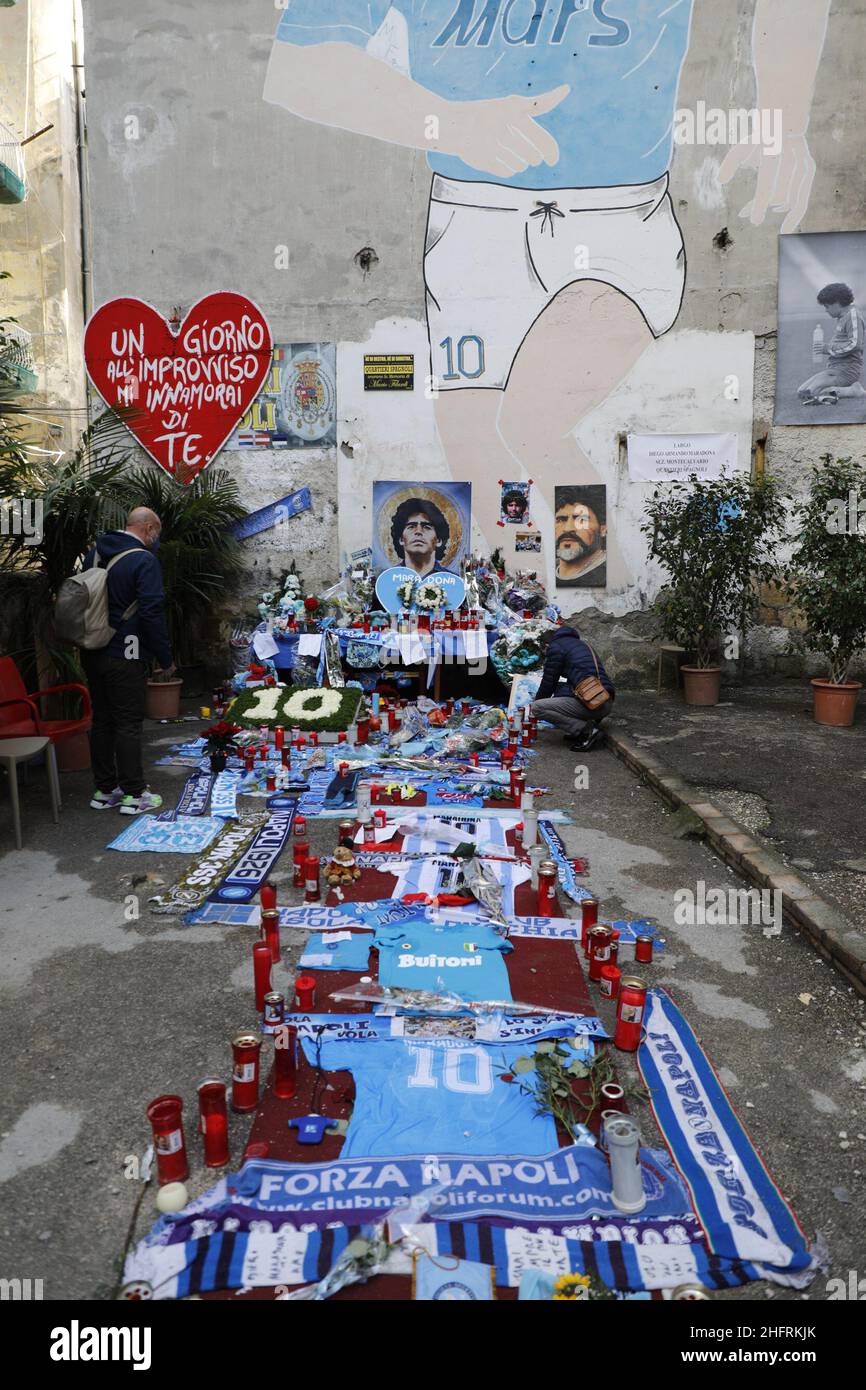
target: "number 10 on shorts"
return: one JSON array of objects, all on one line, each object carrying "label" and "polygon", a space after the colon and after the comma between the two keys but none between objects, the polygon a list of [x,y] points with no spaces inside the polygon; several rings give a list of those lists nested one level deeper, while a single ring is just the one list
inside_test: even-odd
[{"label": "number 10 on shorts", "polygon": [[447,362],[447,370],[443,378],[446,382],[461,379],[479,379],[486,371],[484,341],[477,335],[463,335],[457,342],[456,353],[454,347],[454,339],[449,335],[438,345],[445,350]]}]

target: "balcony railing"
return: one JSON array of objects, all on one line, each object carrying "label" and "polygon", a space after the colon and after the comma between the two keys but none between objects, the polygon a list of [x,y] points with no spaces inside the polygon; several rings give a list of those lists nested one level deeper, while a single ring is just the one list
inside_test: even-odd
[{"label": "balcony railing", "polygon": [[26,180],[24,158],[21,143],[9,127],[0,122],[0,203],[20,203],[24,201],[26,193]]},{"label": "balcony railing", "polygon": [[17,393],[28,394],[37,390],[38,382],[32,350],[32,337],[28,332],[15,323],[0,321],[0,390],[5,389]]}]

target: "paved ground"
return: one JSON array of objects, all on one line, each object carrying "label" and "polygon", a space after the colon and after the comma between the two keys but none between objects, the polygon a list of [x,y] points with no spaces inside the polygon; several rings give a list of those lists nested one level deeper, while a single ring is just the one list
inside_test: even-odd
[{"label": "paved ground", "polygon": [[835,904],[866,937],[866,705],[851,730],[819,727],[811,717],[811,689],[798,681],[785,686],[740,688],[725,694],[719,706],[704,709],[686,706],[677,693],[623,691],[616,699],[616,725],[699,790],[705,790],[717,806],[770,846],[824,897]]},{"label": "paved ground", "polygon": [[[144,1103],[162,1090],[178,1090],[193,1106],[195,1082],[210,1074],[226,1075],[232,1033],[252,1022],[248,932],[226,927],[186,929],[170,919],[149,917],[144,902],[149,888],[129,879],[149,873],[171,882],[186,864],[185,859],[106,853],[104,846],[122,824],[121,817],[88,811],[89,784],[85,774],[63,778],[65,807],[59,832],[44,815],[42,774],[36,772],[24,796],[26,849],[14,852],[5,804],[0,803],[0,945],[3,959],[0,1040],[6,1079],[0,1100],[0,1277],[44,1278],[46,1298],[110,1298],[140,1187],[124,1177],[125,1156],[142,1154],[148,1137]],[[829,1244],[835,1278],[866,1267],[866,1007],[791,929],[768,941],[757,926],[677,927],[673,922],[673,893],[683,886],[742,886],[701,843],[677,839],[662,805],[608,752],[589,755],[590,789],[574,792],[574,760],[548,732],[536,768],[551,790],[548,804],[572,810],[577,824],[566,833],[570,851],[589,856],[592,883],[606,914],[649,916],[665,927],[670,948],[652,977],[669,985],[701,1038],[766,1161],[808,1231],[820,1230]],[[209,1185],[188,1111],[187,1126],[195,1193]],[[182,784],[183,769],[161,769],[151,778],[154,787],[173,799]],[[195,726],[152,726],[150,738],[160,752]],[[334,823],[322,822],[313,835],[315,849],[333,847]],[[239,1157],[249,1123],[231,1119],[233,1155]],[[641,697],[622,697],[622,714],[638,719]],[[137,1225],[141,1232],[154,1216],[149,1189]],[[131,893],[142,898],[142,917],[128,921]],[[659,1142],[646,1112],[641,1116],[645,1142]],[[823,1298],[826,1284],[820,1277],[808,1296]],[[790,759],[777,769],[780,779],[799,765]],[[706,771],[720,754],[707,742]],[[763,1287],[732,1296],[764,1299]]]}]

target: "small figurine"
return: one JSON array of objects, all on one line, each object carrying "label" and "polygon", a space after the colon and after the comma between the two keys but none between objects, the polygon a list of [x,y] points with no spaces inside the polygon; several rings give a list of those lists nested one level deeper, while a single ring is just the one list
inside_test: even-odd
[{"label": "small figurine", "polygon": [[352,883],[360,877],[361,871],[357,864],[354,853],[347,846],[339,846],[335,851],[332,859],[327,862],[324,869],[325,881],[332,887],[341,887]]}]

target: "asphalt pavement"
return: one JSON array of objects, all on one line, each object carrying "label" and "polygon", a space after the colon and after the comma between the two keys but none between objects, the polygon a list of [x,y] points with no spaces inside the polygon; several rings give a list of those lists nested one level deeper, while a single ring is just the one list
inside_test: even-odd
[{"label": "asphalt pavement", "polygon": [[[6,802],[0,800],[0,1043],[7,1077],[0,1098],[0,1277],[43,1279],[45,1299],[110,1299],[118,1283],[121,1257],[132,1227],[141,1235],[155,1217],[152,1186],[143,1193],[135,1169],[150,1137],[144,1106],[156,1094],[174,1090],[184,1096],[193,1196],[211,1184],[195,1133],[195,1086],[206,1075],[228,1076],[231,1036],[253,1023],[249,929],[215,926],[191,928],[147,912],[147,895],[177,878],[190,861],[182,856],[120,854],[105,848],[126,822],[114,812],[91,812],[88,774],[65,774],[61,826],[50,823],[43,772],[35,769],[22,793],[25,849],[14,850]],[[646,916],[663,928],[668,946],[647,973],[653,982],[666,984],[695,1029],[769,1168],[807,1231],[822,1233],[831,1254],[830,1278],[866,1273],[866,1005],[791,927],[768,939],[760,925],[686,926],[674,921],[677,890],[746,887],[701,841],[679,838],[669,813],[623,764],[605,750],[584,756],[588,787],[573,756],[551,730],[542,734],[532,779],[550,788],[543,805],[568,810],[576,823],[562,830],[570,853],[589,858],[588,884],[600,899],[603,917]],[[664,750],[689,748],[711,784],[731,736],[724,707],[681,739],[659,705],[652,737],[673,735]],[[820,815],[810,815],[810,857],[819,873],[838,853]],[[148,726],[149,754],[154,758],[198,728],[191,724]],[[760,1285],[724,1295],[737,1298],[826,1298],[823,1274],[805,1295]],[[153,768],[151,784],[172,805],[186,777],[185,768]],[[313,852],[333,849],[334,821],[310,822]],[[793,783],[802,765],[780,744],[774,778]],[[642,719],[636,697],[624,694],[616,716],[633,729]],[[274,876],[283,903],[298,901],[286,861]],[[232,1159],[242,1152],[250,1121],[231,1116]],[[747,790],[768,803],[774,775],[768,754],[760,783]],[[648,1108],[638,1108],[644,1144],[660,1143]],[[287,950],[275,987],[289,987],[296,950]],[[757,779],[752,763],[735,748],[726,765]],[[854,833],[840,853],[857,858]],[[834,748],[855,747],[832,734]]]}]

